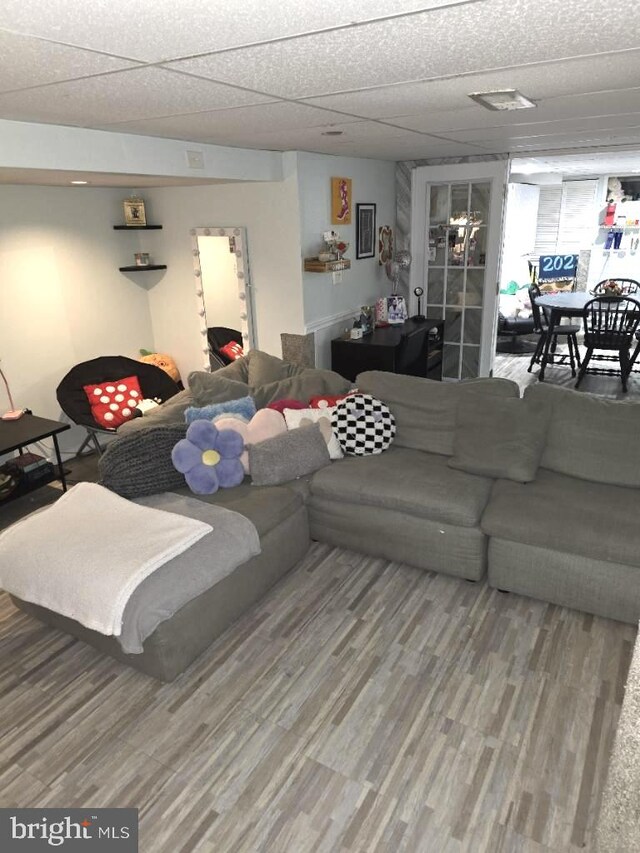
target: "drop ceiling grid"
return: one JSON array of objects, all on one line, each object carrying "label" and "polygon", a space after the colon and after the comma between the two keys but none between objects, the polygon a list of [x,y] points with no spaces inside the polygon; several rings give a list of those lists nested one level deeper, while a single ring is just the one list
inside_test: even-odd
[{"label": "drop ceiling grid", "polygon": [[222,4],[207,4],[197,0],[112,0],[89,4],[84,0],[2,0],[2,26],[9,30],[117,55],[130,56],[140,61],[153,62],[235,48],[342,27],[351,27],[382,18],[407,15],[453,5],[467,5],[488,0],[324,0],[320,4],[303,0],[245,0],[219,8]]},{"label": "drop ceiling grid", "polygon": [[159,68],[146,66],[115,73],[64,82],[22,91],[0,94],[0,113],[5,118],[28,121],[58,121],[69,124],[90,125],[187,113],[267,103],[273,100],[265,96],[199,78],[188,77]]},{"label": "drop ceiling grid", "polygon": [[105,73],[121,69],[136,67],[137,63],[130,60],[105,55],[13,34],[0,29],[0,92],[42,85],[58,81]]},{"label": "drop ceiling grid", "polygon": [[531,3],[527,0],[486,0],[480,4],[447,8],[396,20],[369,24],[349,30],[333,31],[171,63],[168,67],[185,70],[223,82],[228,82],[288,98],[303,98],[397,82],[405,82],[491,69],[594,53],[593,33],[598,32],[597,53],[638,47],[637,36],[625,21],[607,14],[607,27],[589,25],[596,5],[601,10],[595,0]]}]

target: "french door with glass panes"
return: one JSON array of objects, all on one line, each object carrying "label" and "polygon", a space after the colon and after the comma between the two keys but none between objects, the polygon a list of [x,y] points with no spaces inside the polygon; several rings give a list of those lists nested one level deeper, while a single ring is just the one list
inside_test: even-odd
[{"label": "french door with glass panes", "polygon": [[498,279],[504,195],[508,171],[506,160],[480,163],[419,167],[413,172],[411,247],[412,253],[411,288],[420,287],[424,290],[423,303],[427,317],[444,318],[443,378],[455,380],[489,375],[492,366],[496,332]]}]

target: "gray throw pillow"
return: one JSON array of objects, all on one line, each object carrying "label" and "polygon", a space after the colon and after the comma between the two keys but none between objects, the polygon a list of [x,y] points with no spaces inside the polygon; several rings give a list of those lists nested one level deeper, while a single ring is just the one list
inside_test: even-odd
[{"label": "gray throw pillow", "polygon": [[201,372],[192,372],[188,378],[189,388],[193,395],[193,404],[197,407],[203,407],[214,403],[225,402],[249,396],[249,386],[243,382],[227,378],[221,370],[213,373]]},{"label": "gray throw pillow", "polygon": [[292,399],[306,403],[314,396],[336,396],[347,393],[351,388],[352,383],[330,370],[308,368],[303,370],[297,375],[266,384],[260,387],[252,388],[251,393],[259,410],[274,402],[285,399]]},{"label": "gray throw pillow", "polygon": [[249,467],[254,485],[279,485],[309,474],[329,464],[330,460],[326,442],[317,423],[309,426],[301,427],[267,440],[248,446],[249,460]]},{"label": "gray throw pillow", "polygon": [[532,403],[526,400],[484,396],[479,394],[469,394],[459,401],[454,439],[454,454],[448,461],[449,466],[469,473],[498,479],[502,478],[524,483],[534,480],[544,448],[551,412],[550,406],[544,404]]},{"label": "gray throw pillow", "polygon": [[172,463],[171,452],[176,443],[186,437],[187,423],[152,426],[118,437],[109,444],[99,460],[100,484],[126,498],[133,498],[181,488],[185,485],[184,475],[177,471]]},{"label": "gray throw pillow", "polygon": [[251,388],[259,387],[268,383],[275,382],[301,373],[305,369],[259,350],[251,350],[246,357],[248,371],[247,382]]}]

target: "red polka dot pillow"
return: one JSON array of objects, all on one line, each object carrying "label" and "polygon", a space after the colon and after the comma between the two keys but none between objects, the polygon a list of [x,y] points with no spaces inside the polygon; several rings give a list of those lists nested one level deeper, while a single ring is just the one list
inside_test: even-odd
[{"label": "red polka dot pillow", "polygon": [[137,377],[130,376],[118,380],[108,381],[100,384],[82,386],[90,402],[92,414],[97,424],[106,429],[114,429],[134,416],[134,410],[143,398]]}]

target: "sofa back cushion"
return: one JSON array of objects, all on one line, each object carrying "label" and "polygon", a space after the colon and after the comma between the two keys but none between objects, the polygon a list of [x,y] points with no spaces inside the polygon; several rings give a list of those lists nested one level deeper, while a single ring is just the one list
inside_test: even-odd
[{"label": "sofa back cushion", "polygon": [[457,423],[454,441],[454,455],[448,459],[448,466],[474,474],[499,479],[508,479],[524,483],[534,480],[545,444],[551,408],[549,404],[534,400],[491,397],[481,394],[462,396],[457,411]]},{"label": "sofa back cushion", "polygon": [[545,447],[540,464],[543,468],[577,478],[600,483],[630,487],[640,487],[640,403],[605,399],[583,392],[538,383],[526,389],[525,399],[538,402],[547,401],[551,404],[551,416]]},{"label": "sofa back cushion", "polygon": [[458,402],[469,394],[476,394],[512,398],[520,397],[518,385],[510,380],[487,378],[450,383],[377,371],[368,371],[359,375],[355,381],[359,391],[373,395],[387,404],[396,420],[395,445],[448,456],[453,455]]}]

